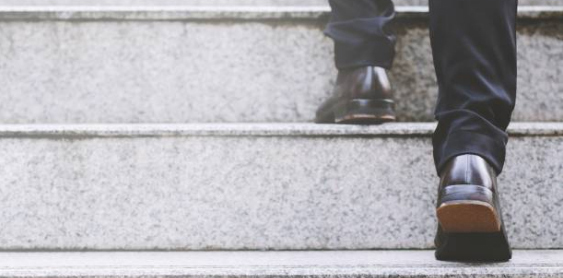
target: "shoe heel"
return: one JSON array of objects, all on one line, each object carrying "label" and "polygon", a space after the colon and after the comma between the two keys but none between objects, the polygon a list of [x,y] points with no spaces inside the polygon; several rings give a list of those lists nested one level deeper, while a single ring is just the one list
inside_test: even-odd
[{"label": "shoe heel", "polygon": [[494,233],[501,231],[501,222],[499,214],[494,205],[493,192],[489,189],[482,186],[474,185],[452,185],[443,189],[440,193],[440,198],[441,202],[436,211],[438,220],[445,233]]},{"label": "shoe heel", "polygon": [[395,121],[396,118],[394,110],[394,102],[391,100],[378,100],[358,99],[354,99],[349,101],[343,102],[336,105],[333,110],[335,123],[352,124],[379,124],[381,123]]}]

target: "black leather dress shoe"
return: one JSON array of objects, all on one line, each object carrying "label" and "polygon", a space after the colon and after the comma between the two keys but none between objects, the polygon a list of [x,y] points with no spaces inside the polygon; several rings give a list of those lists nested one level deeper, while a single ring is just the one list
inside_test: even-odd
[{"label": "black leather dress shoe", "polygon": [[496,173],[486,160],[476,155],[462,155],[454,158],[449,162],[441,174],[437,206],[437,214],[439,225],[437,235],[435,239],[436,251],[435,255],[438,260],[455,261],[506,261],[511,259],[511,250],[507,238],[502,218],[497,191]]},{"label": "black leather dress shoe", "polygon": [[315,123],[364,124],[378,124],[395,120],[394,102],[392,98],[391,86],[387,75],[385,69],[377,67],[368,66],[349,70],[341,70],[338,75],[335,88],[334,87],[333,96],[323,103],[317,111]]}]

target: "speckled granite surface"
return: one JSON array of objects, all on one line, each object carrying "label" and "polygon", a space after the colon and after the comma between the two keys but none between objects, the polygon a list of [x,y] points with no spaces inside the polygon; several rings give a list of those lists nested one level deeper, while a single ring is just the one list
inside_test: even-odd
[{"label": "speckled granite surface", "polygon": [[[293,125],[143,126],[0,126],[0,248],[9,249],[300,249],[431,248],[435,229],[434,206],[437,182],[431,156],[430,135],[433,124],[401,124],[367,128],[307,125]],[[563,238],[559,235],[563,224],[563,162],[561,154],[563,150],[562,124],[515,124],[511,129],[514,135],[509,144],[508,162],[499,183],[510,241],[516,248],[563,248]]]},{"label": "speckled granite surface", "polygon": [[[129,138],[199,136],[251,136],[264,137],[287,136],[326,137],[383,137],[387,136],[396,137],[431,136],[437,123],[428,123],[391,123],[379,125],[347,125],[292,123],[263,123],[255,124],[233,123],[211,124],[206,123],[176,124],[56,124],[0,125],[0,138],[20,138],[83,139],[101,137]],[[512,137],[521,136],[563,136],[563,123],[555,122],[543,122],[533,123],[515,122],[508,127],[508,131]]]},{"label": "speckled granite surface", "polygon": [[[212,6],[226,5],[245,6],[324,6],[328,5],[328,0],[0,0],[0,6],[20,6],[24,5],[47,6],[45,5],[54,6],[73,5],[77,6],[94,5],[118,5],[122,6],[135,5],[151,5],[168,6],[189,5]],[[560,0],[519,0],[520,5],[563,5]],[[394,0],[395,5],[428,5],[428,0]]]},{"label": "speckled granite surface", "polygon": [[[142,21],[96,20],[86,22],[74,21],[5,21],[15,15],[8,13],[0,13],[0,60],[0,123],[134,123],[235,122],[310,122],[319,104],[329,96],[336,74],[332,60],[332,42],[321,34],[327,15],[322,9],[287,13],[229,12],[232,17],[271,17],[266,20],[233,21],[211,20]],[[550,15],[551,19],[525,19],[519,23],[519,96],[514,116],[515,121],[563,121],[563,71],[563,22],[560,13]],[[398,114],[401,121],[431,121],[437,91],[425,17],[404,16],[396,27],[399,38],[397,47],[398,55],[391,77],[395,84]],[[116,13],[120,16],[136,18],[198,16],[218,16],[217,12],[202,12],[189,15],[171,12],[146,12]],[[62,18],[81,17],[73,13],[55,14]],[[523,14],[534,17],[535,12],[529,11]],[[35,17],[36,13],[31,12],[27,16]]]},{"label": "speckled granite surface", "polygon": [[163,277],[331,277],[335,278],[346,277],[429,277],[478,277],[482,278],[497,277],[507,278],[516,277],[561,277],[563,273],[563,251],[515,251],[512,261],[505,263],[455,263],[439,262],[434,259],[432,251],[362,251],[308,252],[134,252],[122,253],[118,252],[64,253],[0,253],[0,276],[5,277]]}]

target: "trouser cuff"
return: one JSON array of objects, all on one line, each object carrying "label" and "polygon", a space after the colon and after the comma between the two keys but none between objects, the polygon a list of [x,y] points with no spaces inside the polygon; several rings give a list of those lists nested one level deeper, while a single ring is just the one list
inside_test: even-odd
[{"label": "trouser cuff", "polygon": [[459,155],[470,154],[478,155],[488,161],[491,166],[495,169],[497,174],[501,173],[504,165],[506,152],[506,145],[505,141],[496,139],[486,135],[478,133],[465,131],[456,131],[456,132],[449,134],[443,142],[437,142],[436,135],[434,139],[434,158],[437,172],[439,176],[449,160]]},{"label": "trouser cuff", "polygon": [[366,66],[376,66],[388,69],[392,67],[393,60],[395,55],[395,45],[396,41],[395,36],[388,32],[386,26],[393,19],[393,15],[387,18],[381,17],[376,18],[358,19],[347,21],[333,23],[329,23],[324,33],[335,41],[335,65],[340,70]]}]

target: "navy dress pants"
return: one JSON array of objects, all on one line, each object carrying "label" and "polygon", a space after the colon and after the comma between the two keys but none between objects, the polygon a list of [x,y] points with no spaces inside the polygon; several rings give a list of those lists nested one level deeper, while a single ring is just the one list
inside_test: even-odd
[{"label": "navy dress pants", "polygon": [[[515,104],[516,92],[516,40],[515,25],[517,9],[517,0],[429,0],[430,16],[430,35],[435,69],[439,87],[439,93],[435,114],[439,124],[433,136],[434,158],[438,175],[449,159],[462,154],[474,154],[485,158],[496,170],[499,175],[503,168],[508,137],[506,131]],[[363,66],[377,66],[390,69],[394,56],[395,38],[390,27],[395,15],[394,7],[391,0],[329,0],[332,10],[331,20],[324,32],[335,41],[335,60],[338,70]]]}]

